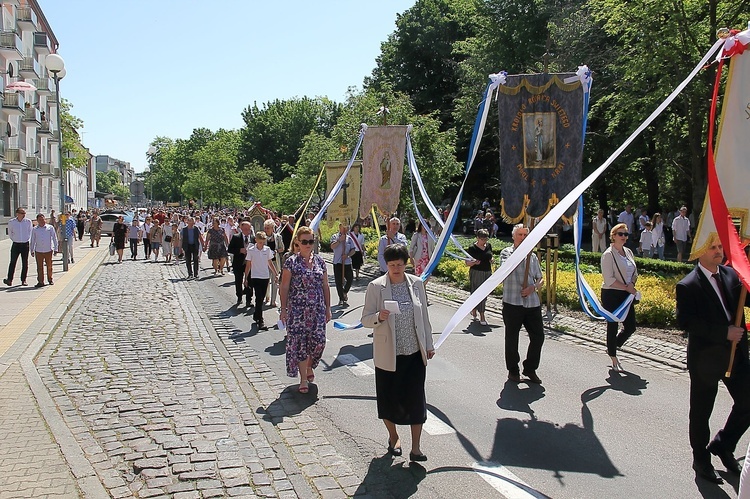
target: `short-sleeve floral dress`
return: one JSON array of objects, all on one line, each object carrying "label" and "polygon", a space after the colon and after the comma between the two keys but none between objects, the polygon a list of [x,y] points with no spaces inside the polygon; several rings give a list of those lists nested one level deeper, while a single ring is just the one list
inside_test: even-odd
[{"label": "short-sleeve floral dress", "polygon": [[309,356],[311,360],[310,369],[317,367],[324,351],[326,340],[326,307],[323,289],[323,281],[326,267],[323,258],[313,254],[310,267],[298,253],[289,257],[284,264],[284,269],[290,271],[291,275],[287,303],[288,308],[286,329],[287,333],[286,356],[287,375],[295,378],[298,374],[298,364]]}]

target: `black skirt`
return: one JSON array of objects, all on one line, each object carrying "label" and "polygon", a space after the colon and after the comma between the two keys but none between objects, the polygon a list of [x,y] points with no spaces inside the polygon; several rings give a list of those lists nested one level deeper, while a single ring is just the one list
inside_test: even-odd
[{"label": "black skirt", "polygon": [[352,269],[357,270],[361,268],[363,264],[363,255],[361,252],[357,251],[351,256],[352,264]]},{"label": "black skirt", "polygon": [[426,368],[420,351],[415,353],[410,355],[397,355],[396,360],[396,368],[394,372],[383,370],[376,367],[375,372],[376,391],[378,418],[387,420],[399,425],[406,425],[423,424],[426,420],[426,409],[425,384]]}]

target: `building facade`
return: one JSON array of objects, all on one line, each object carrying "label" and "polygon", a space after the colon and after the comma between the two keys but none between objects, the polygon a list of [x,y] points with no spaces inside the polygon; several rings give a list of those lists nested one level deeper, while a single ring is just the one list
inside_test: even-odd
[{"label": "building facade", "polygon": [[[61,171],[58,150],[58,134],[56,130],[58,103],[54,82],[45,65],[46,56],[57,51],[59,44],[36,0],[1,0],[0,5],[0,98],[1,102],[0,125],[0,163],[0,238],[7,238],[7,221],[14,216],[16,207],[25,207],[31,219],[38,213],[48,214],[53,210],[59,212],[63,203],[60,197]],[[24,82],[32,85],[22,89]]]},{"label": "building facade", "polygon": [[123,185],[127,187],[135,180],[135,173],[129,162],[122,161],[107,155],[97,155],[95,158],[95,163],[96,171],[99,172],[117,171],[120,175]]}]

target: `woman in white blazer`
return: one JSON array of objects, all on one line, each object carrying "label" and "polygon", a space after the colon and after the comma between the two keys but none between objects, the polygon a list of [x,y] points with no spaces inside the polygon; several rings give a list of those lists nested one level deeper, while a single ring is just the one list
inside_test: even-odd
[{"label": "woman in white blazer", "polygon": [[[383,254],[388,269],[387,273],[368,284],[361,321],[365,327],[373,328],[373,345],[378,415],[384,422],[389,434],[388,451],[396,457],[402,454],[401,444],[396,425],[410,425],[412,440],[410,461],[427,461],[420,448],[421,431],[426,418],[425,378],[427,361],[434,356],[432,333],[427,307],[427,298],[423,282],[418,277],[404,273],[409,256],[405,245],[395,244],[386,247]],[[398,304],[399,313],[390,313],[389,308],[393,309],[393,301]]]}]

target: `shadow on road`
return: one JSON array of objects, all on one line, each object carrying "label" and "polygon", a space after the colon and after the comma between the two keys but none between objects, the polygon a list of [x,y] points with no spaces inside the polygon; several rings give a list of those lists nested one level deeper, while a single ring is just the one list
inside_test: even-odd
[{"label": "shadow on road", "polygon": [[373,348],[372,343],[368,343],[358,346],[346,345],[341,347],[334,362],[330,364],[326,364],[322,359],[320,364],[324,365],[324,371],[331,371],[337,368],[344,367],[346,364],[340,361],[339,357],[347,354],[352,355],[362,362],[373,358]]},{"label": "shadow on road", "polygon": [[309,383],[309,393],[303,394],[299,393],[297,384],[291,385],[285,388],[274,401],[265,408],[260,407],[256,410],[257,414],[262,415],[263,419],[276,425],[284,421],[284,417],[292,416],[300,414],[318,401],[318,387],[313,383]]},{"label": "shadow on road", "polygon": [[381,457],[372,459],[365,477],[355,492],[355,496],[399,498],[409,498],[418,491],[418,485],[427,475],[426,469],[417,463],[409,463],[401,458],[394,462],[394,458],[388,454]]},{"label": "shadow on road", "polygon": [[[516,488],[522,490],[525,494],[537,499],[550,499],[549,497],[525,485],[500,474],[491,472],[485,469],[462,466],[445,466],[430,470],[427,474],[432,474],[450,472],[464,472],[477,473],[490,476],[503,481],[507,482]],[[494,465],[494,463],[479,463],[482,464],[487,464]]]},{"label": "shadow on road", "polygon": [[527,382],[525,387],[521,384],[507,380],[500,394],[497,404],[499,408],[528,414],[533,420],[537,419],[531,405],[535,401],[539,400],[545,396],[545,390],[543,386]]}]

